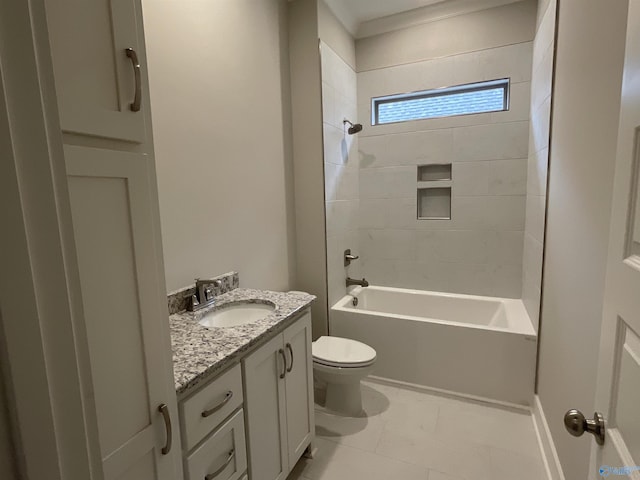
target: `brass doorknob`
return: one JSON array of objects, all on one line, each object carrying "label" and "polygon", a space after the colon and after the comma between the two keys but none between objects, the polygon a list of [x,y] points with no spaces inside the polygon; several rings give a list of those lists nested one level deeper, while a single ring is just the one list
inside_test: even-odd
[{"label": "brass doorknob", "polygon": [[564,415],[564,424],[567,431],[572,435],[578,437],[582,435],[586,432],[594,435],[598,445],[603,445],[605,441],[605,423],[603,415],[595,411],[593,419],[586,419],[582,412],[576,409],[571,409]]}]

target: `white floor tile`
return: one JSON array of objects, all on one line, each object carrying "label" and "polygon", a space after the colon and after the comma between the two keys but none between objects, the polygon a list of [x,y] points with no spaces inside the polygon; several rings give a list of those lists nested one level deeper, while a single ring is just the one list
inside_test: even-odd
[{"label": "white floor tile", "polygon": [[540,480],[546,478],[546,472],[540,455],[524,455],[501,449],[492,448],[490,453],[493,476],[493,480],[511,480],[516,478],[519,480]]},{"label": "white floor tile", "polygon": [[429,470],[429,475],[428,480],[464,480],[462,477],[454,476],[447,474],[434,470]]},{"label": "white floor tile", "polygon": [[354,418],[335,415],[316,410],[316,435],[321,438],[349,446],[372,452],[375,450],[381,435],[384,423],[379,416]]},{"label": "white floor tile", "polygon": [[289,480],[477,480],[546,480],[546,474],[530,415],[470,401],[385,385],[368,381],[363,383],[363,415],[357,418],[344,417],[327,412],[321,407],[316,407],[316,457],[312,460],[302,459],[291,474]]},{"label": "white floor tile", "polygon": [[470,442],[493,447],[501,448],[515,452],[529,455],[539,450],[532,419],[529,414],[515,412],[463,402],[454,401],[440,407],[436,431],[440,436],[454,441],[463,439]]},{"label": "white floor tile", "polygon": [[393,430],[385,430],[376,450],[377,454],[422,466],[455,476],[465,480],[492,480],[489,448],[484,446],[471,444],[463,441],[442,441],[434,433],[418,436],[415,430],[413,432]]},{"label": "white floor tile", "polygon": [[307,478],[311,480],[387,480],[391,479],[414,480],[427,480],[428,473],[427,469],[370,453],[356,448],[350,447],[321,439],[317,439],[318,455],[312,460],[303,460],[303,465],[297,467],[298,478]]}]

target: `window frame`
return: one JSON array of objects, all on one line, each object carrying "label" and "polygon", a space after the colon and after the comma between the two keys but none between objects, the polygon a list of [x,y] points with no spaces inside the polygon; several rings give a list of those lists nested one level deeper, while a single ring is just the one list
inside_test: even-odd
[{"label": "window frame", "polygon": [[[509,111],[510,107],[510,103],[511,77],[503,78],[465,84],[413,92],[374,97],[371,100],[371,126],[379,126],[416,121],[471,115]],[[493,90],[500,87],[503,89],[503,108],[498,110],[488,110],[480,112],[473,112],[417,118],[380,123],[379,120],[379,106],[390,103],[406,100],[441,97],[454,94],[476,92],[488,90]]]}]

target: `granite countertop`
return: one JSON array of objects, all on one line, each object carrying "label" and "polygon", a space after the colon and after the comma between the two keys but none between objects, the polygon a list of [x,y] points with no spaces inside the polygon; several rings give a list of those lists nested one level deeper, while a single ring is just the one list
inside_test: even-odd
[{"label": "granite countertop", "polygon": [[[278,332],[315,300],[315,296],[301,292],[276,292],[238,288],[217,296],[215,305],[194,313],[184,312],[169,315],[172,345],[174,376],[176,392],[180,396],[213,376],[231,364],[253,346],[262,340],[268,338],[270,333]],[[207,313],[239,302],[260,303],[273,304],[276,308],[264,318],[253,323],[233,327],[219,328],[207,328],[198,324],[198,320]]]}]

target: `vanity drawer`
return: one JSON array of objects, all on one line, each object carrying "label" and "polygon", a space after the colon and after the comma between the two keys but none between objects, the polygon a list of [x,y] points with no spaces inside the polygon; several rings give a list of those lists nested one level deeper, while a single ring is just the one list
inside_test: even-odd
[{"label": "vanity drawer", "polygon": [[184,449],[189,451],[201,440],[212,431],[243,402],[241,366],[238,364],[191,397],[181,402],[180,407],[181,423],[183,430]]},{"label": "vanity drawer", "polygon": [[247,467],[244,421],[244,410],[239,410],[233,417],[223,424],[221,428],[192,453],[186,460],[187,480],[201,480],[205,479],[216,480],[237,480],[244,477]]}]

